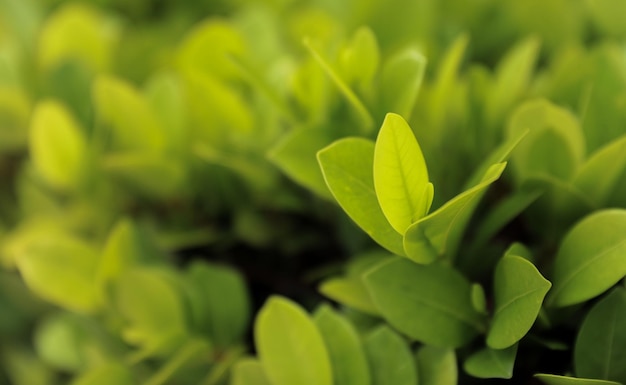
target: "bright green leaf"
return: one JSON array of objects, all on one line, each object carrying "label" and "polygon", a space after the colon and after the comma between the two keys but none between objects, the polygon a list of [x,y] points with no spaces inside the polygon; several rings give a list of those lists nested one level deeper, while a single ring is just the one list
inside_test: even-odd
[{"label": "bright green leaf", "polygon": [[320,333],[307,313],[300,307],[291,301],[282,297],[272,296],[266,303],[260,311],[257,317],[254,328],[256,345],[259,357],[267,374],[273,385],[291,385],[295,384],[310,385],[333,385],[333,375],[329,356]]},{"label": "bright green leaf", "polygon": [[363,283],[356,279],[339,277],[326,280],[320,285],[319,291],[327,297],[340,303],[369,314],[377,315],[378,311],[365,287]]},{"label": "bright green leaf", "polygon": [[34,337],[34,342],[37,354],[46,364],[58,369],[66,371],[75,372],[83,370],[87,365],[86,349],[89,345],[85,343],[87,331],[83,322],[76,315],[69,313],[57,313],[44,319],[37,327]]},{"label": "bright green leaf", "polygon": [[592,298],[607,290],[626,275],[626,259],[624,255],[626,251],[626,211],[618,209],[601,210],[586,217],[575,225],[568,233],[562,242],[554,263],[553,286],[551,293],[548,297],[547,304],[554,306],[566,306],[576,304]]},{"label": "bright green leaf", "polygon": [[464,363],[464,370],[469,374],[478,378],[499,378],[510,379],[513,374],[513,368],[517,351],[517,345],[501,350],[497,350],[486,348],[471,355]]},{"label": "bright green leaf", "polygon": [[318,160],[327,185],[334,197],[351,219],[379,244],[395,254],[403,255],[402,238],[391,226],[385,217],[378,203],[373,180],[374,144],[369,140],[357,138],[346,138],[335,142],[317,153]]},{"label": "bright green leaf", "polygon": [[578,378],[548,374],[535,374],[534,377],[539,379],[543,382],[548,385],[621,385],[620,383],[595,379]]},{"label": "bright green leaf", "polygon": [[83,174],[87,152],[86,139],[77,123],[64,106],[57,102],[51,101],[39,102],[34,111],[30,131],[30,151],[32,160],[35,166],[44,179],[53,186],[60,189],[71,189],[76,187],[81,181]]},{"label": "bright green leaf", "polygon": [[418,385],[457,385],[458,377],[458,370],[455,352],[453,349],[445,349],[427,345],[420,348],[416,355],[419,378]]},{"label": "bright green leaf", "polygon": [[430,345],[453,348],[465,345],[479,332],[484,330],[483,318],[473,307],[471,301],[471,285],[460,273],[448,267],[436,264],[426,265],[419,265],[405,259],[393,259],[370,271],[365,277],[365,283],[376,305],[386,320],[396,329],[410,337]]},{"label": "bright green leaf", "polygon": [[453,256],[456,252],[457,248],[467,224],[477,204],[489,185],[498,179],[506,167],[506,163],[498,163],[488,169],[480,183],[472,188],[456,196],[434,212],[416,222],[409,227],[404,237],[404,248],[408,258],[419,263],[431,263],[440,256],[445,255]]},{"label": "bright green leaf", "polygon": [[314,320],[320,332],[327,347],[332,367],[334,381],[333,385],[369,385],[371,380],[368,364],[360,339],[360,337],[352,324],[346,319],[326,305],[322,305],[316,312],[314,316]]},{"label": "bright green leaf", "polygon": [[502,258],[496,266],[494,282],[495,300],[495,311],[490,329],[487,336],[487,345],[494,349],[502,349],[507,348],[519,341],[530,329],[535,322],[544,298],[551,286],[550,282],[545,279],[531,262],[521,257],[507,255]]},{"label": "bright green leaf", "polygon": [[626,383],[626,365],[624,365],[624,357],[626,357],[626,316],[626,290],[619,286],[599,302],[589,311],[579,330],[574,350],[574,365],[576,374],[581,377],[594,378]]},{"label": "bright green leaf", "polygon": [[385,63],[382,69],[380,92],[382,111],[396,113],[410,120],[414,107],[422,82],[427,62],[426,58],[419,52],[412,48],[410,48],[399,52],[390,57]]},{"label": "bright green leaf", "polygon": [[262,364],[256,359],[247,358],[239,361],[232,370],[232,374],[231,385],[273,385],[268,378]]},{"label": "bright green leaf", "polygon": [[375,144],[373,174],[376,193],[380,207],[391,225],[399,234],[404,234],[409,226],[426,215],[432,202],[432,194],[428,192],[433,188],[429,184],[427,167],[420,147],[411,129],[407,123],[400,115],[390,113],[386,115]]},{"label": "bright green leaf", "polygon": [[380,60],[380,54],[378,44],[375,35],[371,29],[367,27],[360,27],[353,35],[347,46],[341,52],[340,60],[341,70],[344,78],[350,84],[354,83],[365,86],[372,82],[377,72]]},{"label": "bright green leaf", "polygon": [[372,385],[417,385],[418,381],[416,366],[409,348],[407,344],[400,336],[387,326],[381,326],[365,337],[364,345],[372,375]]}]

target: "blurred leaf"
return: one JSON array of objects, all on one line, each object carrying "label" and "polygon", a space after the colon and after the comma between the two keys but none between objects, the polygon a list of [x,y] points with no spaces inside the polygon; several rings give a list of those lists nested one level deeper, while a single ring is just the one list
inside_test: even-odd
[{"label": "blurred leaf", "polygon": [[383,65],[381,76],[380,101],[381,107],[383,113],[392,112],[404,117],[405,119],[410,120],[412,113],[423,79],[426,66],[426,58],[419,52],[413,48],[409,48],[398,52],[389,58]]},{"label": "blurred leaf", "polygon": [[405,259],[394,259],[378,266],[365,275],[365,283],[376,305],[386,320],[394,327],[408,336],[424,343],[440,347],[455,348],[465,345],[479,332],[484,330],[483,318],[471,305],[471,284],[457,271],[439,264],[419,265]]},{"label": "blurred leaf", "polygon": [[84,3],[71,3],[63,6],[47,19],[40,32],[38,57],[40,66],[45,70],[52,69],[65,61],[76,60],[87,66],[94,72],[100,72],[108,70],[111,66],[113,52],[120,35],[120,28],[116,22],[102,14],[96,9]]},{"label": "blurred leaf", "polygon": [[560,307],[576,304],[592,298],[607,290],[626,275],[626,259],[622,257],[626,251],[626,211],[617,209],[599,211],[586,217],[575,225],[564,238],[554,262],[554,269],[552,281],[553,287],[547,301],[548,305]]},{"label": "blurred leaf", "polygon": [[506,349],[497,350],[486,348],[475,353],[468,357],[464,364],[464,368],[467,373],[478,378],[499,378],[510,379],[513,374],[513,368],[517,352],[517,344]]},{"label": "blurred leaf", "polygon": [[498,163],[488,169],[480,183],[458,195],[430,214],[414,223],[408,229],[404,237],[404,249],[408,258],[418,263],[428,264],[432,262],[441,256],[446,255],[450,257],[455,255],[460,241],[469,220],[480,199],[491,184],[498,179],[506,167],[506,163]]},{"label": "blurred leaf", "polygon": [[589,311],[580,328],[574,350],[574,365],[576,374],[581,377],[594,378],[613,381],[622,383],[626,383],[626,367],[623,360],[626,355],[626,331],[623,327],[626,323],[626,289],[619,287],[612,291]]},{"label": "blurred leaf", "polygon": [[334,385],[370,385],[370,370],[360,338],[355,329],[349,321],[333,310],[327,305],[323,305],[314,313],[314,320],[320,332],[327,347],[332,367]]},{"label": "blurred leaf", "polygon": [[456,357],[455,353],[453,349],[446,349],[425,345],[419,349],[416,356],[419,378],[418,385],[457,385],[458,377],[458,371]]},{"label": "blurred leaf", "polygon": [[372,385],[417,385],[418,382],[417,371],[411,352],[407,344],[400,336],[387,326],[381,326],[366,336],[364,340],[364,345],[372,375]]},{"label": "blurred leaf", "polygon": [[76,188],[80,183],[83,175],[87,153],[87,145],[81,129],[67,110],[59,103],[52,101],[39,102],[34,111],[30,131],[30,152],[34,165],[48,183],[57,188],[70,190]]},{"label": "blurred leaf", "polygon": [[619,15],[626,14],[626,5],[624,2],[617,0],[587,0],[585,3],[592,19],[598,29],[607,34],[617,37],[622,37],[626,36],[626,28]]},{"label": "blurred leaf", "polygon": [[255,341],[259,356],[268,377],[274,385],[291,385],[296,384],[309,385],[331,385],[333,381],[333,375],[329,356],[320,333],[311,319],[303,309],[288,299],[272,295],[260,311],[255,322]]},{"label": "blurred leaf", "polygon": [[56,369],[72,372],[78,372],[84,370],[88,364],[88,357],[86,350],[89,348],[87,332],[83,320],[71,313],[57,313],[44,319],[38,326],[34,338],[35,347],[38,355],[46,364],[50,365]]},{"label": "blurred leaf", "polygon": [[[156,116],[143,96],[129,84],[123,80],[107,75],[102,75],[95,80],[92,90],[93,101],[99,123],[110,129],[113,148],[117,150],[143,150],[151,152],[158,152],[163,150],[167,145],[164,131]],[[108,134],[100,139],[104,141]]]},{"label": "blurred leaf", "polygon": [[80,375],[78,378],[71,382],[71,385],[107,385],[111,384],[120,385],[133,385],[138,383],[134,379],[133,373],[127,367],[117,363],[108,363],[94,368]]},{"label": "blurred leaf", "polygon": [[335,142],[329,146],[319,151],[317,157],[327,185],[336,200],[352,220],[375,241],[390,251],[399,255],[403,255],[402,240],[401,235],[393,229],[385,217],[378,203],[374,186],[373,176],[374,152],[374,145],[371,141],[359,138],[346,138]]},{"label": "blurred leaf", "polygon": [[173,149],[175,154],[182,156],[188,144],[189,136],[187,123],[187,107],[182,82],[174,73],[158,73],[151,77],[145,88],[144,93],[147,102],[161,124],[164,130],[168,145]]},{"label": "blurred leaf", "polygon": [[519,256],[511,255],[505,255],[498,263],[495,270],[494,286],[495,296],[495,310],[490,328],[487,337],[487,345],[493,349],[502,349],[510,347],[518,341],[530,330],[536,319],[544,298],[551,286],[550,282],[545,279],[531,262]]},{"label": "blurred leaf", "polygon": [[284,136],[282,140],[271,150],[269,156],[273,163],[277,165],[280,169],[297,182],[313,191],[323,198],[331,198],[316,158],[317,152],[331,143],[338,136],[322,127],[303,127],[292,131]]},{"label": "blurred leaf", "polygon": [[476,283],[471,285],[471,299],[473,308],[480,314],[487,314],[487,301],[485,293],[483,288],[480,284]]},{"label": "blurred leaf", "polygon": [[423,217],[427,214],[433,199],[433,186],[429,183],[427,167],[420,147],[413,134],[412,130],[403,118],[396,114],[390,113],[386,115],[375,144],[373,173],[375,190],[378,202],[385,216],[393,228],[400,234],[404,234],[409,226]]},{"label": "blurred leaf", "polygon": [[620,383],[611,381],[607,381],[595,379],[578,378],[548,374],[535,374],[534,377],[539,379],[543,382],[548,385],[620,385]]},{"label": "blurred leaf", "polygon": [[368,86],[373,80],[377,72],[380,61],[380,53],[377,40],[373,31],[367,27],[359,27],[355,32],[346,46],[342,49],[340,58],[341,70],[342,75],[348,84],[356,84],[362,86]]},{"label": "blurred leaf", "polygon": [[185,283],[189,286],[187,293],[191,309],[193,322],[196,329],[207,335],[208,339],[219,347],[225,348],[241,342],[248,325],[250,317],[250,303],[245,282],[238,272],[228,267],[198,261],[191,264],[186,275]]},{"label": "blurred leaf", "polygon": [[272,385],[266,374],[262,364],[256,359],[247,358],[239,361],[234,367],[232,373],[231,385]]}]

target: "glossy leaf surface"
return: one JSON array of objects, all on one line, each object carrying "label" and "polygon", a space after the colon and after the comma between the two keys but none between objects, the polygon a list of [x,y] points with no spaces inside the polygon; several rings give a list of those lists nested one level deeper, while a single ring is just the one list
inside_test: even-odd
[{"label": "glossy leaf surface", "polygon": [[517,352],[517,344],[506,349],[498,350],[487,348],[481,350],[471,355],[464,363],[464,368],[467,373],[478,378],[500,378],[509,379],[512,377],[514,364]]}]

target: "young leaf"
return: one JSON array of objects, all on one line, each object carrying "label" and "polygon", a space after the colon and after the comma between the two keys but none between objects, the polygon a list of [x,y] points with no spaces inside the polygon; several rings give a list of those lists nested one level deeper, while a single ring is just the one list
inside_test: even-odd
[{"label": "young leaf", "polygon": [[553,288],[547,300],[547,304],[553,306],[567,306],[582,302],[598,295],[607,290],[626,275],[626,258],[622,258],[626,252],[626,210],[613,209],[599,211],[586,217],[575,225],[564,238],[554,263]]},{"label": "young leaf", "polygon": [[606,205],[618,182],[626,170],[626,136],[618,140],[613,141],[592,154],[580,168],[573,179],[573,184],[592,201],[599,206]]},{"label": "young leaf", "polygon": [[382,246],[397,255],[403,255],[402,238],[400,234],[394,230],[385,217],[380,207],[377,199],[373,181],[374,145],[370,140],[356,138],[346,138],[335,142],[317,153],[317,157],[326,183],[334,197],[351,219],[373,239]]},{"label": "young leaf", "polygon": [[374,120],[370,112],[361,100],[340,76],[322,56],[319,51],[315,48],[309,39],[305,39],[304,44],[314,58],[324,70],[357,113],[361,121],[363,131],[368,132],[373,128]]},{"label": "young leaf", "polygon": [[371,29],[367,27],[361,27],[355,32],[347,46],[341,51],[340,61],[342,73],[348,83],[354,83],[363,86],[368,85],[373,79],[377,72],[380,60],[380,54],[378,44],[375,35]]},{"label": "young leaf", "polygon": [[339,277],[326,280],[320,285],[319,290],[321,293],[329,298],[342,304],[372,315],[378,315],[378,310],[374,304],[369,293],[360,279]]},{"label": "young leaf", "polygon": [[372,385],[417,385],[418,381],[416,367],[411,353],[409,348],[404,340],[387,326],[381,326],[365,337],[364,344],[372,374]]},{"label": "young leaf", "polygon": [[316,160],[316,153],[321,149],[329,145],[336,137],[322,127],[303,127],[305,128],[296,129],[287,134],[271,151],[269,155],[270,160],[280,168],[284,173],[297,182],[313,191],[323,198],[332,198]]},{"label": "young leaf", "polygon": [[371,382],[368,364],[359,336],[355,329],[349,321],[333,310],[327,305],[323,305],[316,312],[314,316],[314,320],[323,338],[329,354],[332,367],[334,381],[333,385],[369,385]]},{"label": "young leaf", "polygon": [[488,348],[483,349],[471,355],[464,363],[464,370],[469,374],[478,378],[499,378],[510,379],[513,374],[513,369],[517,351],[517,344],[506,349],[500,350],[496,350]]},{"label": "young leaf", "polygon": [[432,346],[425,345],[418,351],[416,356],[419,378],[418,385],[457,385],[458,377],[458,370],[455,352],[453,349],[444,349]]},{"label": "young leaf", "polygon": [[426,215],[432,202],[432,185],[429,184],[427,167],[420,147],[411,129],[407,123],[400,115],[390,113],[386,115],[375,144],[373,172],[375,190],[381,208],[390,224],[398,233],[403,234],[410,225]]},{"label": "young leaf", "polygon": [[273,385],[268,378],[262,364],[256,359],[247,358],[239,361],[234,367],[232,371],[232,376],[231,385]]},{"label": "young leaf", "polygon": [[492,166],[485,174],[479,184],[457,196],[432,213],[413,224],[408,229],[404,237],[404,249],[408,258],[418,263],[426,264],[432,262],[438,257],[445,254],[451,255],[455,254],[462,235],[469,219],[480,199],[489,185],[499,178],[507,164],[500,163]]},{"label": "young leaf", "polygon": [[595,379],[579,378],[563,376],[548,374],[535,374],[534,377],[539,379],[543,382],[548,385],[622,385],[617,382]]},{"label": "young leaf", "polygon": [[626,322],[626,290],[619,286],[599,302],[589,311],[579,330],[574,350],[574,363],[575,371],[578,376],[626,383],[626,365],[624,365],[624,357],[626,357],[626,330],[624,326]]},{"label": "young leaf", "polygon": [[198,261],[191,264],[186,275],[185,283],[189,286],[187,291],[190,309],[196,329],[209,337],[208,339],[221,348],[232,346],[240,341],[248,326],[250,315],[250,302],[244,280],[237,272],[225,266],[213,265]]},{"label": "young leaf", "polygon": [[275,385],[291,385],[295,384],[310,385],[333,385],[333,375],[329,357],[321,335],[313,322],[305,311],[297,305],[289,300],[281,297],[273,296],[266,303],[260,311],[257,317],[254,328],[256,345],[260,359],[270,381]]},{"label": "young leaf", "polygon": [[487,314],[487,302],[485,293],[483,288],[480,284],[476,283],[471,285],[471,299],[473,308],[480,314]]},{"label": "young leaf", "polygon": [[496,266],[494,283],[495,297],[495,311],[490,329],[487,336],[487,345],[493,349],[502,349],[507,348],[519,341],[531,328],[539,312],[544,298],[551,286],[550,282],[545,279],[531,262],[519,256],[504,256]]},{"label": "young leaf", "polygon": [[77,123],[63,105],[53,101],[43,101],[36,106],[33,113],[30,131],[30,152],[33,163],[39,172],[50,185],[59,189],[69,190],[77,187],[80,183],[87,154],[86,141]]},{"label": "young leaf", "polygon": [[411,116],[419,90],[420,90],[427,62],[425,57],[419,52],[412,48],[410,48],[399,52],[392,56],[383,66],[381,77],[381,99],[382,111],[387,112],[392,112],[404,117],[409,120]]},{"label": "young leaf", "polygon": [[408,336],[430,345],[449,348],[455,348],[465,345],[479,332],[484,330],[482,317],[471,305],[471,284],[455,270],[441,265],[419,265],[405,259],[396,258],[375,268],[365,275],[365,283],[376,305],[385,319],[394,327]]}]

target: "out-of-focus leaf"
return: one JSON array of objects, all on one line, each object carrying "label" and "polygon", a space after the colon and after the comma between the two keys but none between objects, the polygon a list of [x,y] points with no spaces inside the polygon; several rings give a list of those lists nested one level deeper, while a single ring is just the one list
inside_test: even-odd
[{"label": "out-of-focus leaf", "polygon": [[619,209],[601,210],[586,217],[575,225],[568,233],[562,242],[554,263],[554,271],[552,281],[553,287],[547,301],[548,305],[561,307],[576,304],[594,297],[607,290],[626,275],[626,259],[622,257],[626,251],[626,211]]},{"label": "out-of-focus leaf", "polygon": [[333,310],[327,305],[322,305],[315,313],[314,320],[322,336],[327,347],[332,367],[334,385],[370,385],[370,370],[360,338],[355,329],[348,320]]},{"label": "out-of-focus leaf", "polygon": [[464,370],[469,374],[475,377],[482,378],[499,378],[510,379],[513,374],[513,368],[517,352],[517,344],[505,349],[497,350],[486,348],[475,353],[469,357],[464,363]]},{"label": "out-of-focus leaf", "polygon": [[432,203],[433,195],[433,186],[429,183],[427,167],[420,147],[413,134],[411,129],[403,118],[397,114],[389,113],[384,120],[376,141],[374,153],[373,177],[378,202],[385,216],[393,228],[400,234],[404,234],[409,226],[426,215]]},{"label": "out-of-focus leaf", "polygon": [[341,68],[341,73],[348,84],[355,84],[363,86],[369,85],[372,81],[377,72],[380,61],[380,53],[376,37],[372,30],[367,27],[361,27],[355,32],[347,45],[341,52],[340,60]]},{"label": "out-of-focus leaf", "polygon": [[465,345],[479,332],[484,330],[483,318],[473,307],[471,301],[471,285],[461,274],[451,268],[436,264],[426,265],[419,265],[405,259],[394,259],[378,266],[365,275],[365,283],[376,305],[385,319],[398,330],[410,337],[430,345],[449,348],[455,348]]},{"label": "out-of-focus leaf", "polygon": [[87,154],[86,142],[80,127],[67,110],[59,103],[52,101],[44,101],[37,105],[33,114],[30,132],[30,151],[32,160],[36,168],[46,181],[56,188],[63,189],[75,189],[80,183],[83,175]]},{"label": "out-of-focus leaf", "polygon": [[413,47],[399,52],[389,58],[383,66],[381,76],[380,102],[382,106],[382,111],[396,113],[408,120],[410,120],[412,113],[423,79],[427,61],[425,57]]},{"label": "out-of-focus leaf", "polygon": [[419,379],[418,384],[423,385],[456,385],[458,380],[458,370],[455,352],[453,349],[446,349],[425,345],[419,349],[416,356]]},{"label": "out-of-focus leaf", "polygon": [[335,142],[322,150],[317,155],[326,183],[334,197],[351,219],[379,244],[395,254],[403,255],[402,238],[400,234],[394,230],[385,217],[379,205],[376,195],[373,178],[374,152],[374,143],[368,140],[359,138],[346,138]]},{"label": "out-of-focus leaf", "polygon": [[232,370],[232,374],[231,385],[272,385],[266,374],[262,364],[256,359],[247,358],[239,361]]},{"label": "out-of-focus leaf", "polygon": [[597,379],[577,378],[573,377],[563,376],[548,374],[535,374],[534,377],[539,379],[543,382],[548,385],[622,385],[617,382],[601,380]]},{"label": "out-of-focus leaf", "polygon": [[626,322],[626,290],[619,286],[599,302],[589,311],[579,330],[574,350],[574,362],[575,372],[578,376],[626,383],[626,367],[623,360],[626,355],[626,331],[623,326]]},{"label": "out-of-focus leaf", "polygon": [[376,329],[366,336],[364,342],[365,351],[367,355],[372,375],[372,385],[417,385],[418,381],[416,366],[410,350],[406,343],[400,336],[387,326],[381,326]]},{"label": "out-of-focus leaf", "polygon": [[71,385],[108,385],[112,384],[121,385],[133,385],[137,384],[131,371],[128,367],[118,363],[107,363],[89,370],[71,382]]},{"label": "out-of-focus leaf", "polygon": [[303,309],[291,301],[281,297],[273,296],[266,303],[260,311],[255,322],[255,341],[259,356],[268,377],[274,385],[291,385],[295,384],[310,385],[331,385],[333,381],[333,374],[329,356],[321,335],[314,323]]}]

